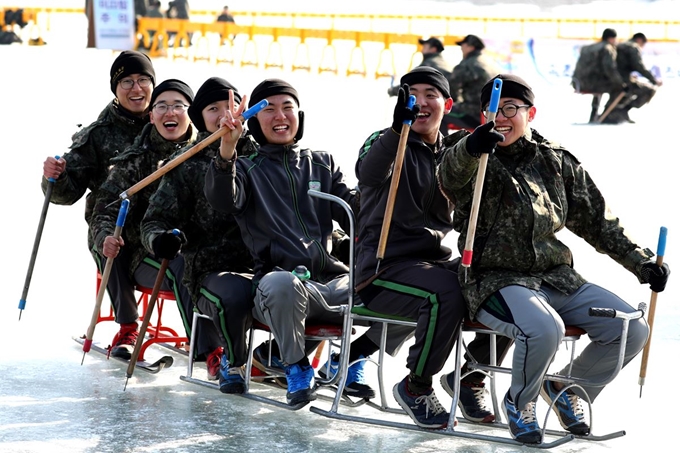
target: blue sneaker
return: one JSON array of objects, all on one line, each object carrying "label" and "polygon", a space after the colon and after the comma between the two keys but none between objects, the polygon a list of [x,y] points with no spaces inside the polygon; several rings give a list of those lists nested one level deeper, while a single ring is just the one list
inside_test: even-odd
[{"label": "blue sneaker", "polygon": [[285,368],[283,363],[277,356],[272,355],[270,361],[269,356],[269,342],[265,341],[254,350],[253,355],[253,367],[254,367],[266,374],[268,379],[272,379],[281,387],[285,389],[287,388],[287,381],[285,377]]},{"label": "blue sneaker", "polygon": [[[488,408],[486,401],[486,395],[488,392],[485,388],[484,383],[469,383],[461,380],[459,393],[458,406],[464,418],[475,423],[491,423],[495,421],[495,416]],[[446,375],[441,375],[440,382],[444,390],[453,398],[454,376],[453,372]]]},{"label": "blue sneaker", "polygon": [[220,369],[218,375],[220,392],[228,394],[239,394],[245,392],[245,380],[244,380],[242,367],[230,366],[226,354],[223,354],[220,361]]},{"label": "blue sneaker", "polygon": [[421,427],[431,429],[441,429],[447,426],[449,418],[449,413],[443,407],[438,400],[431,387],[427,393],[416,395],[410,393],[407,387],[408,376],[395,385],[393,389],[393,394],[396,400],[399,404],[413,420],[415,424]]},{"label": "blue sneaker", "polygon": [[590,429],[585,420],[580,398],[569,390],[563,392],[557,398],[558,391],[555,390],[551,382],[546,380],[541,386],[540,394],[547,403],[552,406],[553,411],[557,414],[559,420],[562,427],[571,433],[577,435],[589,435]]},{"label": "blue sneaker", "polygon": [[[359,358],[360,360],[349,367],[347,378],[343,392],[345,396],[363,399],[375,398],[375,391],[365,383],[364,372],[364,367],[366,362],[362,354]],[[319,376],[325,379],[330,379],[338,372],[339,358],[338,354],[333,353],[329,362],[319,369]]]},{"label": "blue sneaker", "polygon": [[541,442],[542,438],[541,430],[536,420],[535,405],[534,401],[527,404],[523,410],[518,410],[514,403],[509,400],[509,391],[504,398],[504,404],[508,420],[508,427],[513,438],[519,442],[526,444],[537,444]]},{"label": "blue sneaker", "polygon": [[288,404],[292,406],[312,401],[316,399],[314,376],[314,369],[309,365],[302,366],[297,364],[285,366],[285,369],[288,386],[288,390],[286,396]]}]

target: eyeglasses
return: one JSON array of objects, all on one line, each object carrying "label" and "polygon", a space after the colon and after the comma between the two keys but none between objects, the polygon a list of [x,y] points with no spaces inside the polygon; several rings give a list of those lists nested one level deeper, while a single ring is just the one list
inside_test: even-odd
[{"label": "eyeglasses", "polygon": [[[517,113],[520,108],[530,108],[532,105],[524,105],[506,104],[498,108],[499,113],[502,113],[505,118],[509,119],[515,117]],[[488,110],[488,106],[483,112],[484,117],[487,118],[489,113]]]},{"label": "eyeglasses", "polygon": [[136,80],[130,79],[124,79],[119,82],[120,86],[125,90],[129,90],[133,88],[134,84],[137,83],[139,87],[144,88],[150,86],[152,82],[150,78],[146,77],[141,77]]},{"label": "eyeglasses", "polygon": [[163,116],[169,110],[176,114],[180,114],[185,112],[189,106],[184,104],[180,103],[169,105],[163,102],[164,103],[157,103],[152,107],[153,111]]}]

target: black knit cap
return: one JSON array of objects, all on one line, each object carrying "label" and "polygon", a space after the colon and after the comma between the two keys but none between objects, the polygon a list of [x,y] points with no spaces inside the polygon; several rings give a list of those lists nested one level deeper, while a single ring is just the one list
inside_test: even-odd
[{"label": "black knit cap", "polygon": [[116,85],[123,78],[132,74],[144,74],[150,77],[155,87],[155,72],[151,60],[147,55],[137,51],[131,50],[127,50],[120,53],[111,66],[110,75],[110,83],[112,92],[116,95]]},{"label": "black knit cap", "polygon": [[481,109],[483,110],[490,101],[492,88],[494,80],[498,78],[502,80],[501,97],[508,97],[520,99],[533,106],[534,104],[534,94],[527,82],[517,75],[509,74],[499,74],[486,82],[482,89],[480,97]]},{"label": "black knit cap", "polygon": [[193,90],[187,84],[180,80],[176,79],[167,79],[160,84],[153,90],[150,102],[150,105],[153,107],[158,96],[164,92],[169,91],[173,91],[178,92],[184,96],[187,100],[190,106],[193,102],[194,96]]},{"label": "black knit cap", "polygon": [[432,85],[440,91],[444,98],[450,98],[451,96],[449,90],[449,83],[445,76],[441,72],[434,68],[427,66],[419,66],[402,76],[400,82],[401,86],[405,83],[411,86],[419,83]]},{"label": "black knit cap", "polygon": [[197,92],[193,102],[188,109],[188,113],[194,125],[201,133],[207,130],[202,114],[203,109],[212,103],[229,99],[229,90],[233,90],[234,94],[234,101],[239,104],[241,103],[241,96],[233,85],[224,79],[219,77],[211,77],[203,83]]},{"label": "black knit cap", "polygon": [[[299,108],[300,105],[297,90],[287,82],[280,79],[273,78],[271,79],[266,79],[255,87],[251,95],[249,102],[249,108],[263,100],[271,96],[283,94],[287,94],[293,97]],[[248,120],[248,129],[257,142],[262,145],[267,142],[256,115]],[[298,113],[299,122],[298,123],[298,130],[294,138],[296,142],[302,138],[304,131],[304,112],[300,110]]]},{"label": "black knit cap", "polygon": [[256,86],[252,92],[249,102],[249,108],[266,98],[274,95],[287,94],[293,97],[299,108],[300,104],[297,90],[287,82],[280,79],[273,78],[271,79],[266,79]]}]

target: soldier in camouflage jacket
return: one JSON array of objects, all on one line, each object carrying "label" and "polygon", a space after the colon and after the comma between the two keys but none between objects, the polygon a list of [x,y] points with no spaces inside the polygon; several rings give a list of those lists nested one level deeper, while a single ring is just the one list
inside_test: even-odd
[{"label": "soldier in camouflage jacket", "polygon": [[[617,218],[610,214],[602,194],[578,160],[565,149],[547,140],[527,125],[535,117],[534,96],[530,86],[518,76],[498,75],[503,81],[499,112],[496,120],[479,127],[471,134],[462,130],[458,141],[445,151],[438,175],[442,190],[456,205],[454,227],[460,234],[458,248],[463,251],[466,239],[472,195],[480,154],[492,152],[498,141],[497,151],[489,156],[475,237],[472,264],[467,273],[460,273],[460,282],[472,318],[516,340],[513,362],[512,383],[504,404],[509,413],[520,413],[532,421],[519,435],[511,420],[510,429],[514,437],[523,442],[532,443],[540,441],[540,430],[535,422],[534,403],[540,392],[544,397],[556,393],[552,383],[542,384],[542,380],[563,338],[565,325],[575,325],[587,331],[592,342],[575,361],[571,376],[596,380],[609,374],[617,362],[621,327],[619,319],[589,317],[588,309],[594,306],[632,312],[632,307],[610,292],[587,281],[574,269],[572,251],[555,236],[564,226],[633,273],[642,282],[649,282],[654,291],[663,291],[669,272],[667,265],[660,267],[652,260],[653,253],[631,241]],[[625,357],[626,365],[644,346],[649,330],[643,318],[630,322]],[[589,430],[575,395],[568,395],[571,420],[560,417],[563,427],[576,434],[587,434]],[[493,80],[482,89],[481,106],[488,107]],[[603,387],[583,386],[592,401]]]},{"label": "soldier in camouflage jacket", "polygon": [[[131,145],[122,154],[111,159],[112,165],[107,178],[101,186],[97,194],[94,211],[90,225],[95,249],[104,259],[113,259],[127,270],[129,281],[148,288],[153,287],[162,256],[149,256],[140,239],[140,223],[148,205],[148,200],[158,185],[156,180],[131,197],[125,224],[120,238],[113,237],[120,204],[116,202],[120,194],[158,169],[160,163],[180,148],[194,141],[196,135],[185,110],[194,98],[190,87],[183,82],[175,79],[168,79],[155,88],[151,97],[152,108],[149,122]],[[121,326],[120,342],[115,342],[111,351],[114,355],[125,356],[132,351],[137,330],[138,311],[136,302],[134,298],[112,300],[117,321]],[[190,326],[193,309],[188,292],[181,282],[184,268],[183,258],[172,253],[162,290],[173,290],[187,333],[190,337]]]},{"label": "soldier in camouflage jacket", "polygon": [[[245,364],[247,357],[246,333],[252,323],[252,258],[241,237],[241,233],[233,216],[213,209],[208,202],[203,192],[206,172],[219,150],[219,139],[168,173],[164,175],[157,190],[151,198],[141,225],[143,245],[151,252],[156,238],[172,228],[177,228],[184,232],[187,242],[182,248],[185,264],[184,282],[191,292],[192,300],[199,311],[210,316],[213,323],[199,319],[199,326],[205,323],[199,332],[211,336],[205,339],[198,338],[199,352],[210,352],[207,362],[209,379],[217,379],[221,355],[238,369]],[[209,79],[201,86],[189,111],[192,121],[199,131],[199,140],[203,140],[219,128],[219,119],[228,107],[229,89],[236,89],[224,79],[214,77]],[[257,145],[248,136],[242,138],[237,145],[239,154],[249,155],[257,151]],[[243,391],[242,383],[235,385],[221,379],[220,389],[226,393],[239,393]],[[235,91],[235,102],[240,102],[240,95]],[[202,343],[213,346],[210,350],[203,348]]]},{"label": "soldier in camouflage jacket", "polygon": [[[74,134],[70,151],[57,160],[53,157],[48,157],[44,163],[42,185],[43,192],[47,189],[48,178],[56,179],[51,196],[51,202],[56,204],[71,205],[75,203],[88,191],[85,206],[85,219],[88,224],[88,245],[100,271],[103,270],[102,256],[94,249],[94,237],[91,230],[91,222],[95,201],[101,185],[107,177],[112,158],[122,153],[149,122],[148,110],[154,84],[155,73],[150,59],[144,54],[134,51],[124,51],[114,60],[110,72],[110,88],[116,97],[100,114],[96,121]],[[108,282],[107,287],[111,300],[121,304],[135,303],[133,285],[128,275],[128,270],[124,263],[114,262]]]},{"label": "soldier in camouflage jacket", "polygon": [[605,29],[600,42],[582,47],[572,77],[572,85],[578,93],[593,93],[594,97],[591,106],[590,122],[595,122],[598,117],[598,112],[602,93],[608,93],[608,101],[604,108],[605,111],[626,87],[625,81],[618,72],[616,64],[617,57],[616,42],[616,31],[612,29]]},{"label": "soldier in camouflage jacket", "polygon": [[448,127],[450,123],[458,129],[473,129],[480,124],[479,94],[483,85],[496,74],[500,73],[500,68],[483,54],[485,46],[482,40],[474,35],[467,35],[464,39],[456,43],[461,47],[463,58],[459,64],[454,67],[449,79],[450,92],[454,102],[451,111],[443,117],[441,131],[444,135],[448,135]]}]

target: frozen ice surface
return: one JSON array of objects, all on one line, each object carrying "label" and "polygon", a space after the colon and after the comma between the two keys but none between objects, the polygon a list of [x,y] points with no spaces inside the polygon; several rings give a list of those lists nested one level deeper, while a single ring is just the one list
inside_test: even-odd
[{"label": "frozen ice surface", "polygon": [[[332,420],[310,412],[307,408],[291,412],[181,381],[178,376],[186,372],[186,357],[173,353],[176,364],[154,376],[137,369],[124,392],[126,365],[90,351],[81,366],[82,350],[70,337],[85,333],[95,300],[95,267],[87,251],[82,199],[73,207],[50,205],[25,310],[19,322],[17,309],[44,196],[38,187],[45,156],[65,153],[78,123],[89,124],[112,97],[108,85],[111,51],[42,47],[0,46],[2,101],[0,120],[3,136],[3,173],[0,181],[3,197],[1,236],[4,241],[1,277],[5,296],[0,308],[0,329],[6,342],[0,353],[0,452],[206,452],[210,451],[297,452],[494,452],[533,451],[529,449]],[[520,72],[535,88],[538,112],[534,127],[548,138],[561,142],[583,162],[632,236],[654,251],[660,225],[668,227],[667,261],[673,266],[677,246],[679,186],[676,167],[677,139],[674,133],[679,87],[677,79],[668,79],[651,104],[630,114],[637,123],[617,126],[590,126],[582,124],[589,116],[590,97],[574,95],[566,80],[546,81],[527,64]],[[269,71],[158,59],[154,61],[158,80],[173,77],[187,81],[196,90],[209,76],[224,76],[247,94],[263,77],[284,77],[298,87],[306,119],[304,146],[332,151],[352,183],[356,154],[370,132],[390,125],[394,100],[384,95],[389,81]],[[672,412],[680,401],[668,383],[667,373],[678,369],[674,361],[680,344],[678,286],[672,278],[666,291],[659,296],[651,354],[642,399],[638,398],[639,356],[596,400],[593,430],[597,435],[625,428],[627,436],[600,443],[575,441],[556,449],[563,452],[601,452],[641,450],[653,443],[667,446],[672,438]],[[576,267],[585,277],[616,292],[631,303],[649,302],[650,292],[629,273],[570,233],[562,232],[560,237],[573,248]],[[405,349],[391,363],[392,369],[386,374],[388,390],[405,375]],[[99,325],[94,338],[108,342],[114,331],[113,326]],[[363,416],[384,416],[366,408],[343,410]],[[153,346],[146,354],[149,361],[169,352]],[[436,391],[445,405],[451,403],[434,378]],[[282,396],[281,392],[255,385],[254,390]],[[554,367],[563,364],[566,351],[560,351]],[[200,363],[193,372],[199,377],[206,372]],[[540,418],[548,408],[539,400]],[[320,400],[314,405],[327,408],[331,403]],[[501,376],[500,392],[508,385]],[[174,308],[169,306],[165,316],[172,315]],[[452,370],[452,359],[443,371]]]}]

